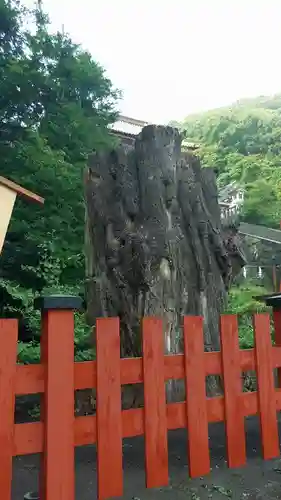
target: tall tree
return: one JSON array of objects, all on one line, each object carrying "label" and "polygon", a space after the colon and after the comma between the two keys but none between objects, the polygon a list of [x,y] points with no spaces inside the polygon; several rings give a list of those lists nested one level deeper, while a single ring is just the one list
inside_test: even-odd
[{"label": "tall tree", "polygon": [[[141,355],[140,322],[143,316],[162,316],[168,352],[178,352],[181,348],[181,336],[182,318],[184,314],[203,315],[205,320],[205,345],[207,350],[219,348],[219,315],[222,310],[226,292],[234,275],[244,262],[235,230],[224,233],[221,226],[215,179],[212,169],[201,169],[199,159],[190,155],[181,155],[181,139],[177,130],[170,127],[146,126],[136,140],[135,149],[127,154],[122,148],[114,152],[97,154],[91,157],[86,179],[87,223],[86,227],[87,287],[88,320],[93,325],[97,316],[120,316],[123,355]],[[209,383],[210,390],[215,388]]]},{"label": "tall tree", "polygon": [[[84,259],[83,254],[84,232],[83,170],[89,153],[112,143],[107,127],[115,118],[115,104],[119,94],[113,87],[100,65],[93,60],[90,54],[74,43],[68,35],[61,33],[51,34],[47,18],[40,5],[33,11],[27,11],[18,0],[0,0],[0,150],[1,158],[0,173],[44,196],[47,201],[43,210],[17,202],[1,259],[0,291],[2,299],[0,304],[1,314],[15,314],[25,310],[33,295],[47,288],[72,287],[74,294],[81,285],[84,277]],[[25,29],[32,22],[32,32]]]}]

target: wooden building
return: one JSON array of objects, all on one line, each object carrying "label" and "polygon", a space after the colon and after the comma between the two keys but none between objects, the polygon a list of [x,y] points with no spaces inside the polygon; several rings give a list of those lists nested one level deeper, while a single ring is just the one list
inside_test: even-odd
[{"label": "wooden building", "polygon": [[[136,119],[128,117],[120,114],[118,119],[110,128],[113,134],[120,138],[127,149],[133,148],[135,141],[137,135],[141,132],[142,128],[152,123]],[[185,139],[182,144],[183,151],[192,151],[197,150],[199,146],[187,139]]]},{"label": "wooden building", "polygon": [[137,135],[141,132],[142,128],[149,124],[149,122],[146,122],[132,118],[120,114],[118,120],[110,127],[113,134],[120,138],[123,143],[127,149],[133,149],[135,141]]},{"label": "wooden building", "polygon": [[10,180],[4,177],[0,176],[0,254],[1,254],[10,221],[17,196],[18,195],[22,196],[27,199],[33,201],[37,203],[44,204],[44,199]]}]

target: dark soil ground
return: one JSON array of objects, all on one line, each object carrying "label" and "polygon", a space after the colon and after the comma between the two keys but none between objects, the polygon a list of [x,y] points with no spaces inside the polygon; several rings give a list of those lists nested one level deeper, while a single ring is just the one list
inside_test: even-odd
[{"label": "dark soil ground", "polygon": [[[228,469],[226,463],[224,428],[221,424],[211,425],[210,430],[210,442],[212,461],[212,471],[209,476],[193,480],[188,479],[188,471],[186,447],[186,433],[182,430],[169,432],[170,487],[154,490],[146,490],[145,485],[144,462],[144,440],[139,438],[124,440],[124,500],[185,500],[189,499],[194,500],[202,499],[227,500],[227,498],[251,500],[266,500],[281,499],[281,458],[266,462],[262,460],[258,420],[254,417],[246,420],[247,436],[247,450],[248,462],[246,467],[241,469]],[[95,446],[76,449],[76,500],[92,500],[96,498],[96,467]],[[26,457],[17,457],[14,461],[13,489],[12,500],[23,500],[25,492],[37,490],[38,481],[39,457],[34,455]],[[107,476],[110,482],[110,469]]]}]

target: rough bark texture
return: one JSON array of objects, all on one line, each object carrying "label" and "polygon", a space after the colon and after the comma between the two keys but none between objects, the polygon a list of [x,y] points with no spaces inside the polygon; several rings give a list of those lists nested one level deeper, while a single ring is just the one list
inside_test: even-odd
[{"label": "rough bark texture", "polygon": [[230,228],[222,231],[215,176],[213,169],[201,168],[199,159],[191,154],[181,154],[181,138],[179,132],[171,127],[146,126],[136,140],[135,147],[130,153],[122,148],[109,153],[91,155],[85,178],[86,210],[86,285],[87,317],[90,324],[94,325],[96,317],[119,315],[121,323],[122,356],[141,356],[140,323],[142,316],[154,315],[163,317],[167,352],[181,351],[181,330],[183,314],[204,315],[205,348],[209,350],[219,348],[219,317],[229,285],[234,275],[244,263],[237,238],[237,231]]}]

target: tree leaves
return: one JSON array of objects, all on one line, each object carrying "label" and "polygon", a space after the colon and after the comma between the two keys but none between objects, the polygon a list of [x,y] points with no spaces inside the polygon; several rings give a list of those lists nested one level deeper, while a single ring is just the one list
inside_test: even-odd
[{"label": "tree leaves", "polygon": [[200,153],[204,165],[216,167],[218,171],[218,184],[222,187],[234,181],[245,188],[245,201],[242,215],[245,221],[279,228],[281,217],[280,189],[281,181],[281,95],[277,95],[272,98],[263,97],[254,99],[241,100],[230,108],[222,108],[191,117],[186,119],[182,125],[185,134],[201,143]]},{"label": "tree leaves", "polygon": [[[47,17],[38,7],[33,11],[25,10],[21,3],[14,0],[0,0],[0,174],[9,178],[44,197],[46,201],[44,207],[39,207],[17,200],[1,259],[1,274],[4,281],[0,281],[1,311],[2,316],[10,305],[14,314],[23,318],[28,311],[24,293],[19,297],[19,290],[25,290],[29,297],[55,287],[78,293],[84,278],[84,259],[83,255],[84,229],[83,170],[89,153],[113,143],[106,127],[115,120],[115,104],[119,94],[105,75],[103,68],[85,51],[71,40],[68,35],[62,33],[50,34]],[[26,29],[33,22],[32,31]]]}]

